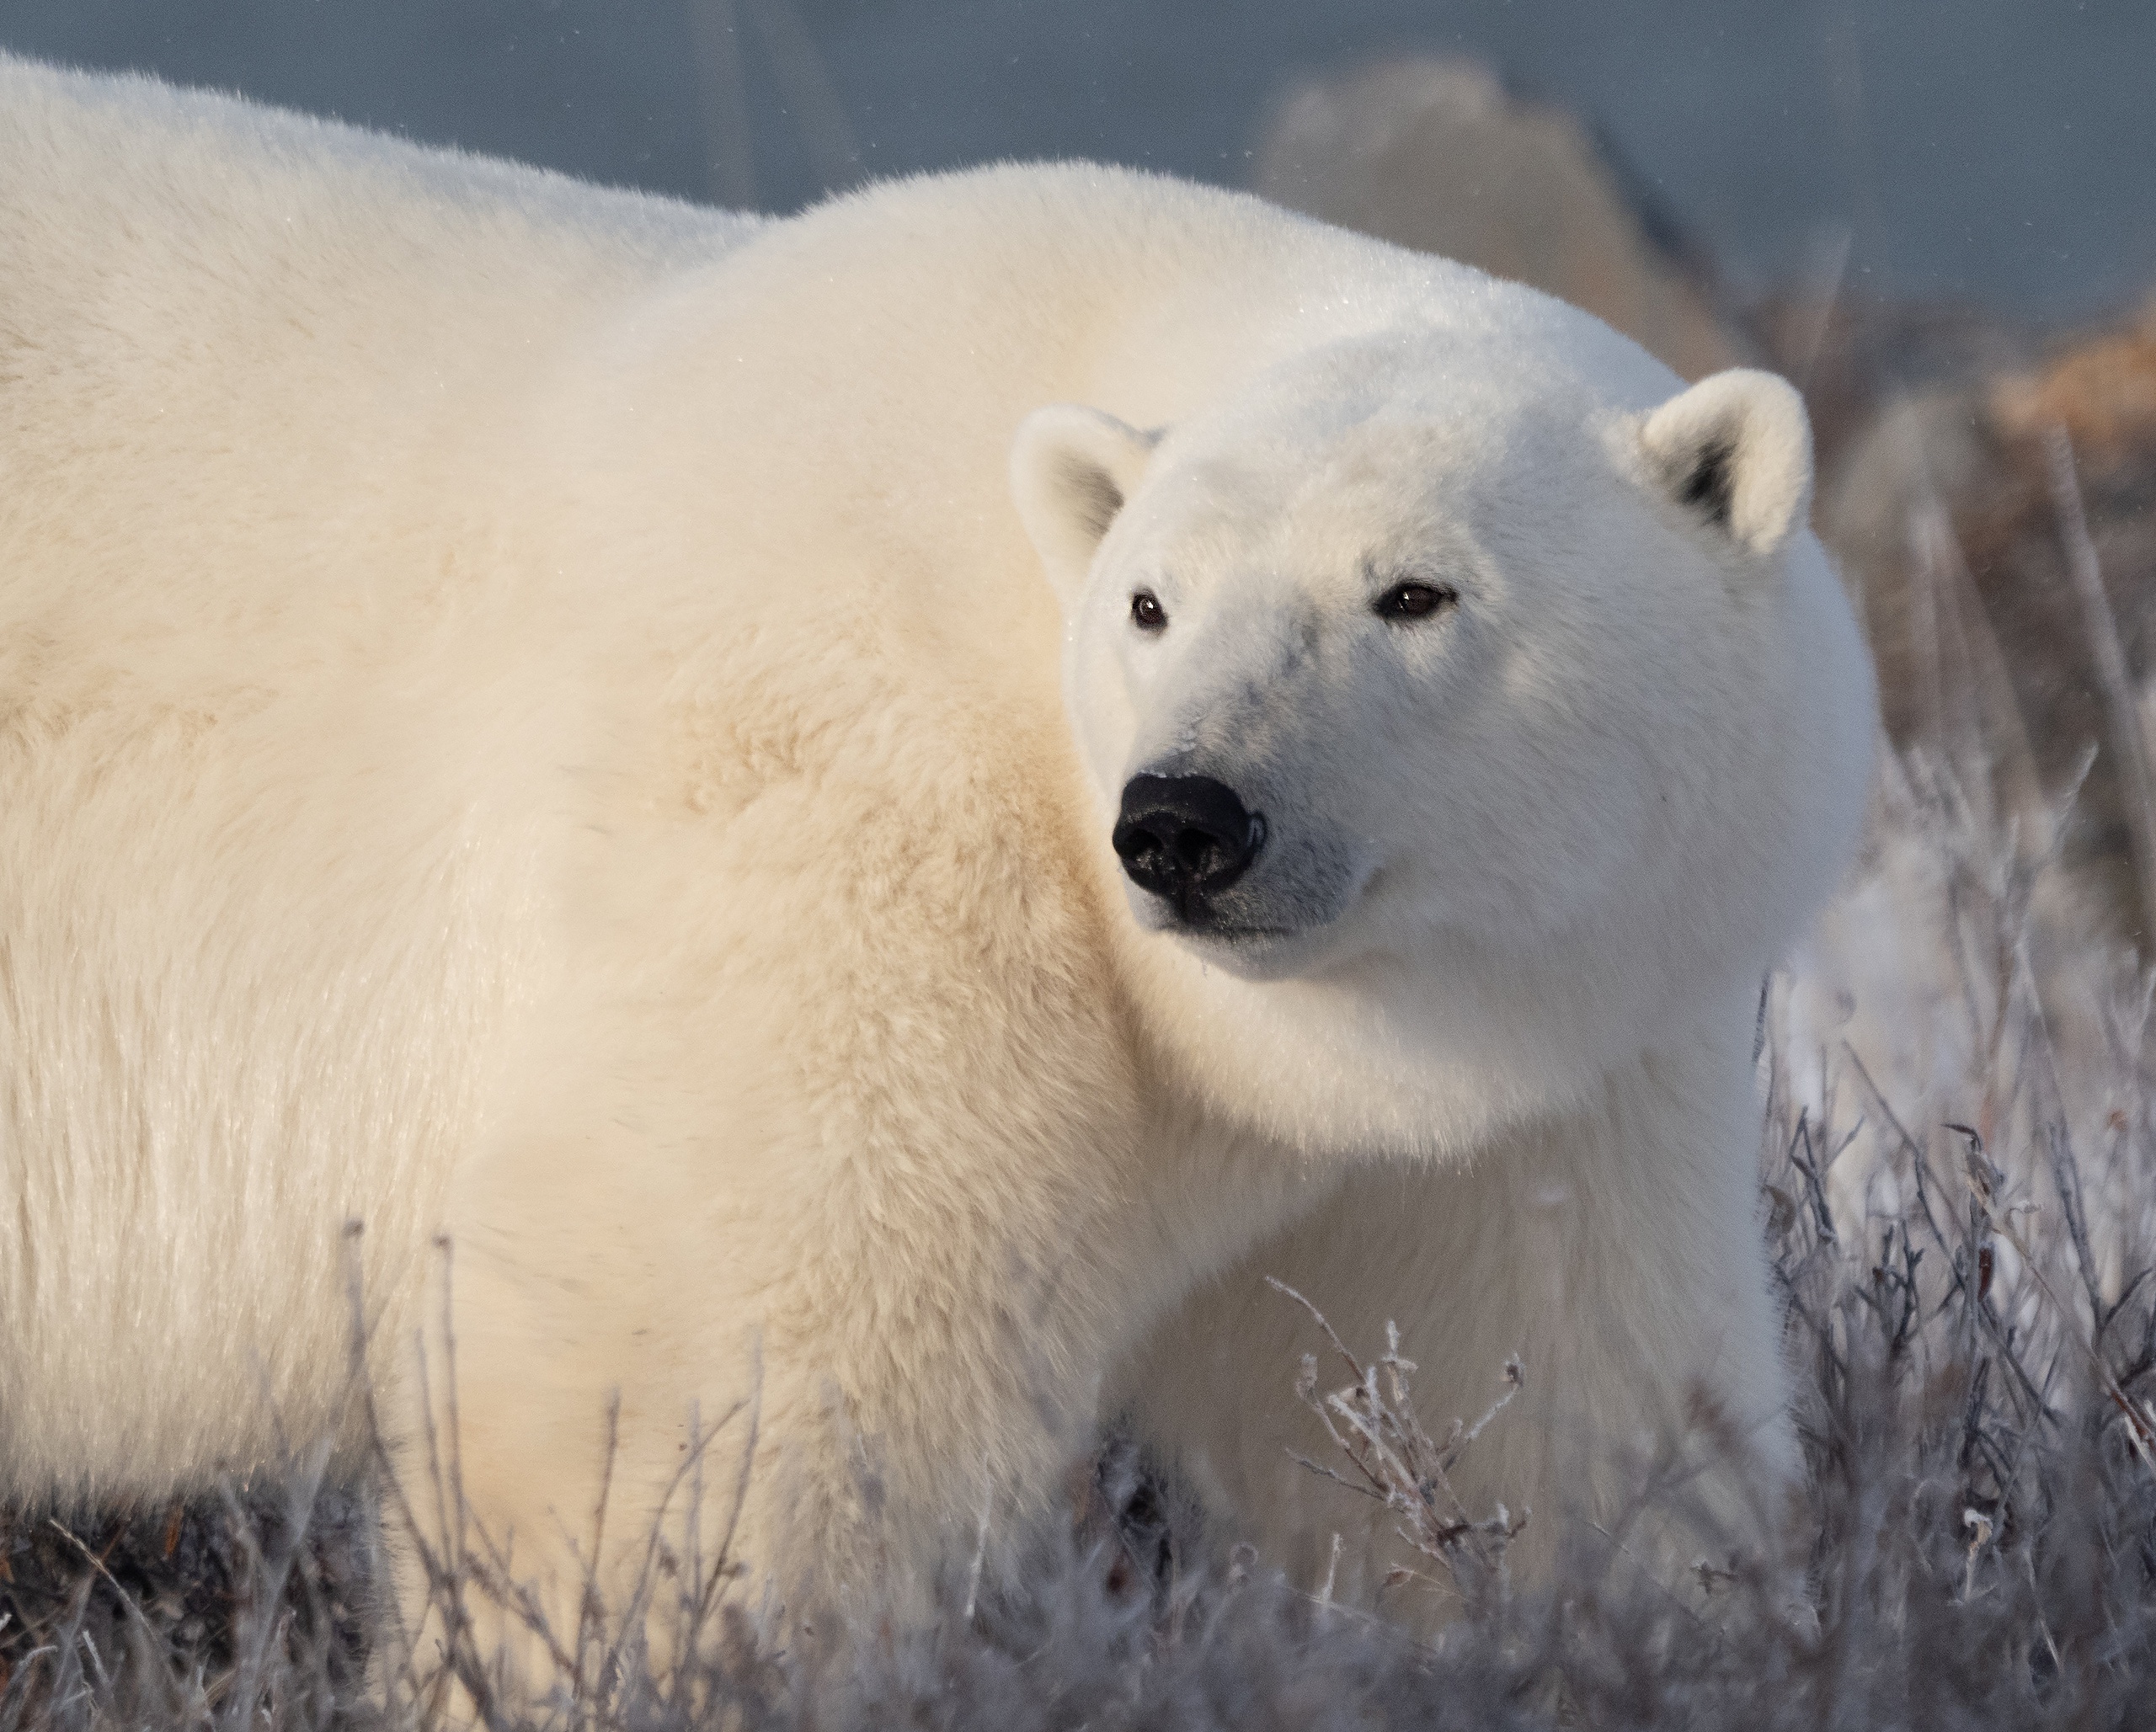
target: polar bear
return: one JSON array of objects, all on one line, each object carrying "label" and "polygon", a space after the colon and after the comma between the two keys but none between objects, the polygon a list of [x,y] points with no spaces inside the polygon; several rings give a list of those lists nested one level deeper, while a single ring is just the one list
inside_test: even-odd
[{"label": "polar bear", "polygon": [[383,1422],[415,1439],[444,1366],[414,1346],[441,1319],[454,1337],[462,1483],[480,1527],[536,1575],[589,1564],[602,1488],[618,1552],[712,1450],[742,1455],[741,1494],[712,1500],[740,1559],[803,1606],[1034,1521],[1070,1464],[1119,1418],[1283,1559],[1337,1521],[1283,1482],[1295,1320],[1257,1276],[1289,1277],[1352,1330],[1396,1314],[1444,1401],[1465,1407],[1516,1351],[1543,1405],[1511,1428],[1509,1500],[1547,1505],[1570,1437],[1590,1468],[1702,1387],[1785,1459],[1776,1327],[1753,1222],[1752,1008],[1763,972],[1828,889],[1859,823],[1874,719],[1867,658],[1806,519],[1806,420],[1787,385],[1742,371],[1689,386],[1593,319],[1537,294],[1209,189],[1092,166],[1009,168],[883,185],[768,223],[599,189],[205,96],[6,62],[0,89],[0,1492],[44,1502],[167,1496],[313,1436],[363,1449],[347,1366],[357,1315]]}]

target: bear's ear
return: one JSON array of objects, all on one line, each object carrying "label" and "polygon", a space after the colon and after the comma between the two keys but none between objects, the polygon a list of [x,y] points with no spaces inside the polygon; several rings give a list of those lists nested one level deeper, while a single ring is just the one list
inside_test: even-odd
[{"label": "bear's ear", "polygon": [[1068,605],[1081,588],[1096,548],[1142,475],[1161,434],[1139,430],[1100,410],[1059,403],[1036,410],[1021,424],[1011,451],[1010,470],[1012,494],[1022,522],[1053,582]]},{"label": "bear's ear", "polygon": [[1716,373],[1662,404],[1647,416],[1640,435],[1652,477],[1681,506],[1753,555],[1772,555],[1807,520],[1813,474],[1811,429],[1801,397],[1785,379],[1764,371],[1740,369]]}]

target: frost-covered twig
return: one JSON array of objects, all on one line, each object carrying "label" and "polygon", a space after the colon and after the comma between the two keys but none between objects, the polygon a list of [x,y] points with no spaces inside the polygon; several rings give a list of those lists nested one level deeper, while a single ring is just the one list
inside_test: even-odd
[{"label": "frost-covered twig", "polygon": [[[1454,1584],[1471,1601],[1506,1587],[1505,1552],[1525,1525],[1529,1511],[1514,1516],[1502,1506],[1481,1520],[1470,1514],[1453,1486],[1449,1470],[1524,1386],[1524,1373],[1516,1356],[1502,1367],[1503,1393],[1471,1426],[1455,1419],[1442,1444],[1432,1437],[1414,1409],[1411,1379],[1417,1367],[1401,1354],[1397,1325],[1388,1323],[1386,1351],[1366,1365],[1357,1359],[1310,1298],[1280,1281],[1267,1276],[1267,1284],[1305,1308],[1347,1367],[1353,1380],[1343,1388],[1321,1395],[1316,1360],[1306,1355],[1294,1387],[1298,1396],[1315,1415],[1356,1476],[1353,1479],[1291,1451],[1290,1457],[1306,1468],[1383,1503],[1402,1517],[1396,1532],[1413,1548],[1444,1567]],[[1390,1580],[1413,1574],[1396,1570]]]}]

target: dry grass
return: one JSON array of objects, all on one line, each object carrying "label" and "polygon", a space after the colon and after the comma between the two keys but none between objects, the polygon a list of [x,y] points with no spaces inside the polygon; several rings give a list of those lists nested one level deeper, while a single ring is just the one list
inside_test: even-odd
[{"label": "dry grass", "polygon": [[[1891,783],[1871,865],[1928,919],[1941,971],[1909,1000],[1939,1024],[1922,1075],[1881,1074],[1823,963],[1776,986],[1767,1026],[1766,1223],[1788,1311],[1808,1479],[1779,1560],[1710,1553],[1675,1588],[1634,1566],[1625,1526],[1567,1533],[1559,1589],[1524,1591],[1503,1569],[1509,1516],[1460,1507],[1445,1475],[1462,1450],[1502,1446],[1503,1415],[1433,1431],[1417,1419],[1412,1365],[1395,1340],[1366,1361],[1339,1342],[1343,1388],[1326,1394],[1315,1366],[1251,1367],[1320,1408],[1340,1453],[1314,1465],[1380,1496],[1468,1608],[1433,1645],[1419,1645],[1248,1554],[1210,1559],[1123,1451],[1109,1451],[1083,1511],[1005,1580],[955,1572],[934,1620],[902,1628],[867,1610],[847,1624],[779,1634],[742,1600],[722,1558],[686,1564],[659,1547],[627,1615],[595,1607],[537,1676],[507,1675],[480,1646],[470,1609],[500,1587],[480,1544],[431,1561],[435,1607],[416,1646],[382,1608],[377,1511],[366,1490],[323,1485],[311,1463],[205,1506],[72,1525],[19,1517],[0,1546],[0,1732],[18,1727],[435,1727],[476,1699],[492,1725],[522,1728],[1137,1728],[2121,1726],[2145,1724],[2156,1679],[2156,1207],[2149,1100],[2140,1059],[2147,984],[2105,965],[2111,993],[2081,1048],[2057,1042],[2029,950],[2030,914],[2048,859],[2012,837],[1988,836],[1949,775],[1917,762]],[[1640,1520],[1679,1507],[1712,1426],[1640,1466]],[[654,1665],[643,1635],[663,1625],[675,1658]]]}]

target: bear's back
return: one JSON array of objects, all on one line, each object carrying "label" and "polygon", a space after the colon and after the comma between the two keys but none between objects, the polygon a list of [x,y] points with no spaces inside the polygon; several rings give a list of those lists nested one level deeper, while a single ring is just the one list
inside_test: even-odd
[{"label": "bear's back", "polygon": [[0,60],[0,950],[1,1489],[95,1488],[248,1456],[264,1396],[304,1431],[346,1346],[338,1228],[360,1220],[370,1291],[393,1292],[432,1222],[446,1157],[473,1125],[485,1061],[528,949],[510,911],[531,903],[539,765],[571,724],[528,691],[559,657],[498,557],[499,442],[534,355],[653,274],[726,250],[756,224],[132,80],[94,79]]}]

